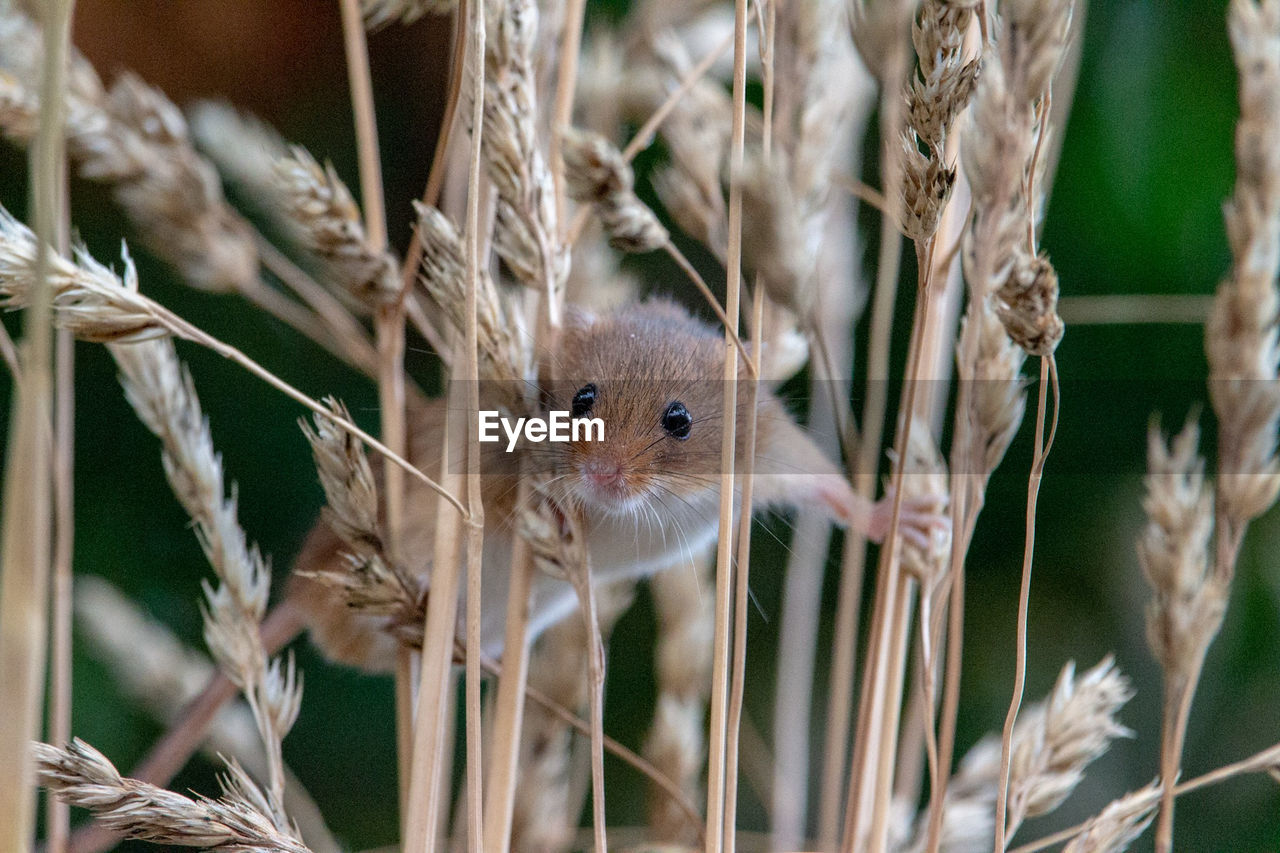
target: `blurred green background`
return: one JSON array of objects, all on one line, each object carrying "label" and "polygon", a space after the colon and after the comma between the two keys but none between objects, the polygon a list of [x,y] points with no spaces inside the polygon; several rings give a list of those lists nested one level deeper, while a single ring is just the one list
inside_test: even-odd
[{"label": "blurred green background", "polygon": [[[1087,11],[1079,82],[1043,235],[1066,296],[1105,294],[1209,294],[1229,264],[1220,211],[1232,183],[1231,146],[1237,99],[1221,0],[1093,0]],[[1060,427],[1041,491],[1031,614],[1028,697],[1043,696],[1068,659],[1086,667],[1112,652],[1137,692],[1120,717],[1137,735],[1118,743],[1093,768],[1079,791],[1056,815],[1021,832],[1018,840],[1084,818],[1114,797],[1149,782],[1157,770],[1161,677],[1145,646],[1143,618],[1148,593],[1134,554],[1148,420],[1156,412],[1173,428],[1206,399],[1200,325],[1070,325],[1057,357],[1064,383]],[[221,95],[257,113],[357,183],[336,4],[300,1],[247,3],[81,0],[76,39],[106,78],[130,67],[181,102]],[[110,360],[99,346],[80,345],[77,353],[76,570],[107,577],[192,644],[200,646],[199,581],[209,573],[187,521],[164,484],[156,444],[123,401]],[[302,643],[297,652],[307,681],[301,718],[285,744],[285,756],[352,849],[391,843],[396,838],[392,693],[390,681],[328,666]],[[1210,652],[1188,733],[1184,771],[1191,777],[1280,741],[1280,532],[1274,512],[1251,527],[1224,629]],[[178,349],[190,367],[229,476],[238,483],[242,524],[283,575],[323,500],[297,421],[301,409],[209,352],[183,345]],[[1030,437],[1029,422],[994,478],[970,557],[960,751],[1002,722],[1013,682],[1012,651]],[[424,184],[444,90],[448,26],[429,19],[410,28],[392,28],[371,37],[393,243],[406,244],[410,200]],[[315,347],[236,300],[186,290],[163,265],[137,250],[142,289],[214,335],[232,342],[311,395],[336,394],[371,429],[377,425],[375,389]],[[1263,776],[1236,780],[1178,801],[1179,850],[1260,850],[1280,847],[1280,788]],[[159,734],[148,715],[123,697],[92,648],[76,645],[74,731],[127,769]],[[643,592],[614,635],[605,726],[624,743],[639,747],[652,708],[652,611]],[[784,552],[763,534],[753,564],[747,714],[768,733]],[[96,258],[115,259],[127,225],[100,186],[73,184],[73,220]],[[610,760],[610,824],[637,824],[643,820],[642,787],[634,774]],[[25,156],[4,145],[0,149],[0,201],[20,215],[25,209]],[[175,782],[177,790],[215,791],[214,767],[198,758]],[[753,791],[743,786],[742,826],[759,830],[765,821]],[[416,348],[408,356],[409,371],[425,379],[435,368],[430,355]],[[626,4],[621,1],[591,5],[595,25],[608,25]],[[820,645],[829,644],[835,585],[828,579]],[[824,674],[818,673],[815,732],[825,707]],[[1212,417],[1203,415],[1207,452],[1212,453]],[[874,233],[867,232],[865,264],[875,258]],[[786,522],[771,519],[769,526],[785,541]],[[1150,833],[1134,849],[1149,849]]]}]

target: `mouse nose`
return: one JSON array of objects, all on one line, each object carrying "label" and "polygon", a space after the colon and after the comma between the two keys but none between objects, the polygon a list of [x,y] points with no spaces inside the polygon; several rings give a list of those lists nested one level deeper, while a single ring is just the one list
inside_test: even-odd
[{"label": "mouse nose", "polygon": [[621,480],[621,467],[616,461],[596,459],[588,461],[584,467],[584,473],[589,482],[599,487],[610,487],[618,485]]}]

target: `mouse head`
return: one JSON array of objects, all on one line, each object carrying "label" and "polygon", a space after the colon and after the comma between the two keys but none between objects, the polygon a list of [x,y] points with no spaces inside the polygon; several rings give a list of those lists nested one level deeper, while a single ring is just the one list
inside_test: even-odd
[{"label": "mouse head", "polygon": [[724,383],[722,379],[724,348],[723,337],[672,303],[657,301],[628,306],[613,314],[596,316],[573,311],[568,315],[555,354],[548,358],[552,378],[545,382],[544,406],[550,410],[568,410],[572,418],[599,418],[603,428],[603,440],[580,440],[544,447],[560,497],[605,514],[635,515],[649,507],[675,509],[695,498],[714,493],[719,481]]}]

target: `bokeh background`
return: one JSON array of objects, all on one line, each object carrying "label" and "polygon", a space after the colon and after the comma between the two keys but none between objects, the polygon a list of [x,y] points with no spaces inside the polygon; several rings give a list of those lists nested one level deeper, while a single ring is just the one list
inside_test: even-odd
[{"label": "bokeh background", "polygon": [[[1042,236],[1068,297],[1102,294],[1210,294],[1229,262],[1220,209],[1231,188],[1235,77],[1224,30],[1225,0],[1092,0],[1087,10],[1078,87]],[[1202,326],[1190,324],[1070,324],[1057,358],[1064,383],[1059,433],[1042,484],[1031,609],[1028,697],[1044,695],[1066,660],[1089,666],[1111,653],[1137,692],[1121,715],[1136,737],[1116,743],[1058,815],[1020,832],[1020,840],[1093,813],[1114,797],[1147,783],[1157,772],[1161,677],[1145,646],[1143,616],[1148,593],[1135,558],[1147,424],[1154,413],[1170,428],[1206,404]],[[336,4],[299,0],[131,0],[80,0],[74,39],[106,78],[130,68],[181,103],[218,96],[256,113],[336,168],[354,186],[355,162]],[[98,346],[80,345],[77,352],[76,571],[106,577],[195,646],[200,646],[199,580],[209,573],[187,521],[164,484],[156,444],[123,401],[110,360]],[[285,745],[286,758],[352,849],[392,843],[396,836],[391,682],[328,666],[302,643],[297,649],[306,680],[302,715]],[[1280,515],[1274,512],[1254,524],[1246,541],[1224,629],[1210,652],[1188,733],[1184,770],[1193,776],[1280,741]],[[323,501],[293,404],[207,351],[181,345],[239,498],[242,523],[283,576]],[[1013,637],[1031,428],[1028,422],[992,482],[970,558],[960,751],[1002,722],[1012,685]],[[393,27],[370,37],[393,243],[406,245],[411,200],[424,184],[444,95],[449,25],[429,18],[409,28]],[[311,395],[336,394],[370,429],[377,425],[375,388],[293,333],[231,297],[208,296],[183,287],[164,266],[137,250],[142,289],[215,335],[232,342]],[[1280,787],[1258,776],[1236,780],[1178,801],[1179,850],[1273,850],[1280,846]],[[158,735],[158,726],[120,693],[108,668],[81,641],[76,645],[73,731],[128,768]],[[622,741],[638,748],[652,708],[652,612],[644,592],[614,634],[605,727]],[[769,732],[783,546],[762,534],[753,563],[747,713],[761,731]],[[101,187],[75,182],[72,219],[97,258],[114,258],[128,227]],[[643,786],[632,773],[609,759],[609,823],[632,826],[643,821]],[[0,144],[0,202],[20,214],[26,210],[25,155]],[[178,790],[215,791],[215,767],[198,758],[175,782]],[[743,786],[742,824],[759,829],[765,824],[756,794]],[[431,354],[416,348],[408,355],[409,370],[427,382],[436,368]],[[592,25],[606,27],[626,3],[591,2]],[[820,647],[829,642],[835,586],[828,581]],[[820,672],[814,731],[820,731],[826,689]],[[1207,452],[1212,453],[1212,417],[1202,413]],[[867,229],[865,265],[875,258],[875,233]],[[672,290],[670,281],[655,274],[647,283],[656,291]],[[785,543],[786,520],[765,521]]]}]

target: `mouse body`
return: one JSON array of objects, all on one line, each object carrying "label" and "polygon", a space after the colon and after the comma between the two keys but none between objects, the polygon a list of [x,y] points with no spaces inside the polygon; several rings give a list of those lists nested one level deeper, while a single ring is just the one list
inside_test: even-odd
[{"label": "mouse body", "polygon": [[[563,411],[575,418],[598,418],[603,424],[603,437],[556,443],[522,440],[509,450],[507,440],[480,445],[485,519],[483,638],[486,654],[500,654],[503,639],[520,464],[546,481],[545,493],[561,509],[581,517],[594,578],[598,581],[645,577],[705,551],[718,535],[722,426],[724,414],[724,336],[670,301],[658,300],[625,306],[604,315],[570,309],[553,350],[542,357],[546,377],[539,381],[541,412]],[[891,507],[861,498],[762,381],[756,395],[757,422],[752,507],[808,507],[879,542],[887,530]],[[329,658],[370,670],[385,671],[395,665],[396,643],[381,619],[348,608],[340,593],[304,574],[337,569],[345,546],[321,520],[304,543],[288,593],[315,641]],[[403,527],[398,533],[401,553],[414,570],[428,572],[438,500],[421,483],[408,482]],[[433,400],[416,410],[410,419],[410,459],[424,471],[438,472],[447,411],[445,400]],[[540,572],[534,582],[530,612],[531,638],[576,610],[576,597],[568,583]],[[750,403],[745,380],[737,388],[737,470],[741,470],[747,450],[744,426]],[[918,537],[936,517],[924,507],[906,506],[903,534]],[[461,459],[463,430],[454,428],[452,458]]]}]

